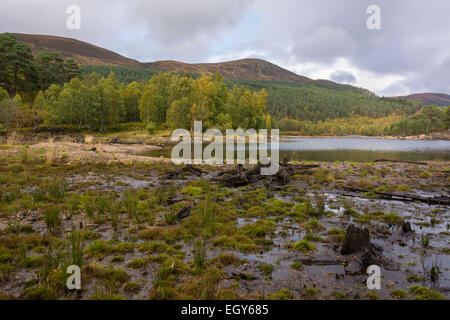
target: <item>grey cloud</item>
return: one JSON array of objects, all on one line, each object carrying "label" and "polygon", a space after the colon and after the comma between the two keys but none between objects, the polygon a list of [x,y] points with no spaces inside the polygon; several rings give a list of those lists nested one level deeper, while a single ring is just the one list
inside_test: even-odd
[{"label": "grey cloud", "polygon": [[330,74],[330,79],[336,82],[349,83],[353,83],[356,81],[356,77],[350,72],[339,70],[338,70]]},{"label": "grey cloud", "polygon": [[[449,66],[450,52],[450,0],[376,0],[320,0],[310,1],[288,0],[279,1],[267,0],[248,1],[242,0],[213,1],[205,0],[154,0],[150,1],[98,0],[63,0],[59,1],[41,0],[3,0],[0,15],[0,31],[51,34],[72,37],[111,49],[129,57],[144,61],[163,59],[173,59],[188,62],[202,62],[218,56],[240,57],[249,52],[285,66],[314,63],[330,70],[338,58],[345,58],[353,68],[377,75],[395,75],[405,79],[378,93],[397,90],[450,92]],[[66,15],[65,10],[69,4],[78,4],[82,10],[82,29],[78,31],[67,30],[65,26]],[[373,4],[380,5],[382,29],[371,31],[366,28],[367,7]],[[364,80],[358,77],[357,82]]]}]

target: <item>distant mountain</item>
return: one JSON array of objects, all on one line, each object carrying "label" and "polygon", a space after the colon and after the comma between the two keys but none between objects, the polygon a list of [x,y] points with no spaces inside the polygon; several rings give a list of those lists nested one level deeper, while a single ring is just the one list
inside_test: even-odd
[{"label": "distant mountain", "polygon": [[449,106],[450,104],[450,95],[442,93],[417,93],[419,94],[414,94],[406,96],[396,97],[395,98],[410,100],[418,101],[424,104],[425,105],[431,105],[433,104],[439,106]]},{"label": "distant mountain", "polygon": [[305,84],[311,84],[315,86],[327,88],[335,90],[349,90],[367,95],[374,95],[370,91],[348,85],[341,84],[326,80],[314,80],[297,74],[264,60],[258,59],[246,59],[217,63],[205,63],[191,64],[174,61],[161,61],[142,63],[132,59],[127,58],[116,53],[91,44],[74,39],[56,36],[43,35],[23,34],[15,33],[14,35],[18,40],[27,44],[31,47],[34,54],[42,50],[53,51],[58,51],[65,58],[69,57],[74,58],[81,66],[106,66],[125,67],[139,69],[146,69],[158,71],[173,72],[189,72],[193,74],[212,74],[219,72],[226,78],[230,80],[267,81],[276,81],[296,83],[300,85]]},{"label": "distant mountain", "polygon": [[37,54],[40,50],[57,51],[65,58],[72,57],[81,65],[99,65],[122,66],[136,68],[140,68],[141,66],[140,62],[127,58],[116,53],[91,44],[74,39],[56,36],[43,35],[21,34],[15,33],[14,35],[17,40],[27,44],[31,47],[33,54]]},{"label": "distant mountain", "polygon": [[259,59],[243,59],[241,60],[217,63],[208,63],[190,64],[174,61],[160,61],[149,63],[143,63],[144,67],[155,70],[178,72],[187,72],[201,74],[213,74],[218,72],[226,78],[232,80],[270,80],[291,82],[308,83],[312,82],[314,80],[296,74],[267,61]]}]

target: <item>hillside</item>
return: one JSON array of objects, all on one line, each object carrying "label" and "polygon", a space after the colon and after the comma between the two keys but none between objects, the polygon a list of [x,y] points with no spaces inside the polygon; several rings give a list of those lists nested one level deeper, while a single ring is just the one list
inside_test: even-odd
[{"label": "hillside", "polygon": [[267,61],[259,59],[246,59],[217,63],[207,63],[191,64],[174,61],[159,61],[142,63],[132,59],[127,58],[109,50],[84,42],[75,39],[56,36],[25,34],[21,34],[15,33],[14,35],[18,40],[27,44],[31,47],[34,54],[37,54],[40,50],[57,51],[65,58],[72,57],[82,66],[110,66],[152,70],[170,72],[189,72],[193,74],[212,74],[219,72],[227,79],[231,80],[268,81],[275,81],[288,82],[300,84],[311,84],[319,87],[323,87],[338,90],[349,90],[369,95],[373,95],[370,91],[354,87],[349,85],[345,85],[326,80],[313,80],[303,76],[294,73]]},{"label": "hillside", "polygon": [[59,51],[63,58],[73,58],[81,65],[106,65],[138,68],[142,67],[138,61],[124,57],[116,53],[94,45],[74,39],[56,36],[43,35],[21,34],[17,33],[13,34],[18,40],[29,45],[35,55],[41,50],[54,51]]},{"label": "hillside", "polygon": [[296,74],[267,61],[259,59],[243,59],[241,60],[217,63],[210,63],[190,64],[174,61],[159,61],[151,63],[144,63],[143,66],[150,69],[163,71],[180,72],[187,72],[201,74],[213,74],[218,72],[226,78],[232,80],[269,80],[293,82],[306,83],[312,82],[313,80]]},{"label": "hillside", "polygon": [[397,98],[417,101],[422,103],[425,105],[434,105],[432,104],[439,106],[449,106],[450,104],[450,95],[442,93],[417,93],[419,94],[414,94],[406,96],[399,97],[395,97]]}]

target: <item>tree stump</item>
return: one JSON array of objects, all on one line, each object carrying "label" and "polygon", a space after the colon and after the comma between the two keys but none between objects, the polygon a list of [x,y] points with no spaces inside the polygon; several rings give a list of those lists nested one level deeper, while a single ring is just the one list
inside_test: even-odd
[{"label": "tree stump", "polygon": [[369,249],[370,245],[370,239],[369,230],[366,228],[358,228],[353,225],[349,225],[346,230],[346,232],[342,248],[341,250],[341,254],[346,255],[357,252],[365,251],[365,250]]},{"label": "tree stump", "polygon": [[413,232],[412,227],[411,229],[411,224],[408,220],[407,222],[403,221],[401,225],[401,231],[402,229],[401,233],[404,234],[408,234]]}]

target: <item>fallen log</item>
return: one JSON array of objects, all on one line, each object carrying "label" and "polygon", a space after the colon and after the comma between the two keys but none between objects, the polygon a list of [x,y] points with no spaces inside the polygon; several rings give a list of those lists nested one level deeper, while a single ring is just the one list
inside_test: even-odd
[{"label": "fallen log", "polygon": [[192,209],[192,205],[185,207],[179,210],[177,214],[177,216],[178,220],[182,220],[188,217],[189,217],[190,213]]},{"label": "fallen log", "polygon": [[394,160],[382,159],[378,159],[372,162],[385,162],[402,163],[412,164],[423,165],[428,165],[428,163],[424,162],[409,161],[405,160]]},{"label": "fallen log", "polygon": [[352,187],[343,187],[344,190],[357,193],[366,193],[370,192],[376,195],[383,199],[388,200],[398,200],[410,202],[419,202],[426,203],[429,205],[450,205],[450,198],[445,196],[433,197],[422,197],[414,195],[408,194],[391,193],[385,192],[380,192],[372,190],[356,188]]},{"label": "fallen log", "polygon": [[304,265],[309,265],[307,266],[314,265],[341,265],[346,263],[346,260],[342,259],[334,259],[336,260],[328,259],[317,259],[309,258],[306,258],[302,259],[295,259],[294,262],[299,262],[303,264]]},{"label": "fallen log", "polygon": [[280,163],[278,172],[274,175],[270,176],[261,175],[261,168],[269,167],[269,165],[258,164],[252,168],[246,169],[240,164],[231,170],[221,172],[217,174],[214,180],[218,181],[227,186],[237,187],[252,184],[264,179],[269,179],[271,183],[273,182],[277,182],[281,184],[286,184],[289,178],[293,175],[315,168],[320,167],[320,165],[297,165],[288,163],[286,162]]},{"label": "fallen log", "polygon": [[164,205],[169,206],[174,204],[175,203],[180,202],[184,200],[184,197],[182,195],[178,195],[180,196],[176,196],[168,199],[164,202]]},{"label": "fallen log", "polygon": [[191,173],[195,175],[200,176],[204,173],[201,169],[196,168],[191,165],[186,165],[186,166],[182,168],[168,174],[166,176],[167,179],[172,179],[176,178],[182,173],[186,172]]},{"label": "fallen log", "polygon": [[119,138],[113,138],[108,142],[111,144],[116,144],[131,145],[136,144],[136,143],[125,141],[124,141]]}]

